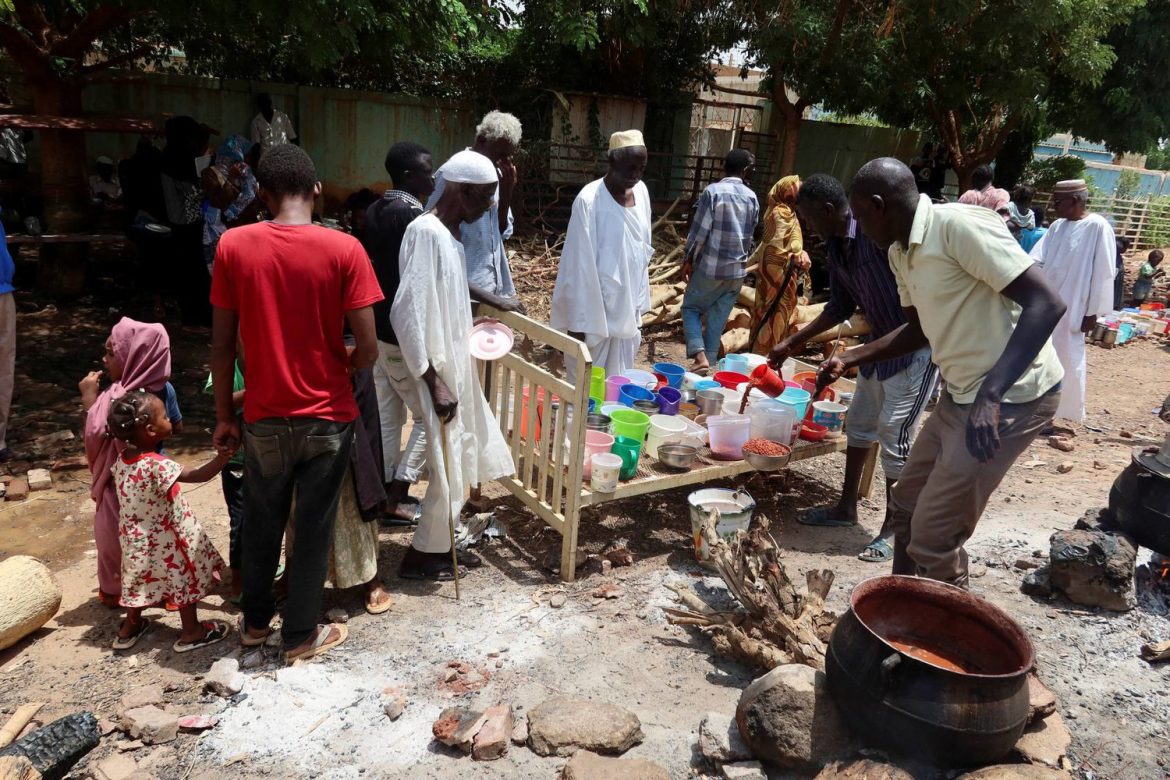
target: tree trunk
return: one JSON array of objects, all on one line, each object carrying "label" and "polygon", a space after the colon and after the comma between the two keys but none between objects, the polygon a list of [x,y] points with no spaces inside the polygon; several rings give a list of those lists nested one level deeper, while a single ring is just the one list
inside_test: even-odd
[{"label": "tree trunk", "polygon": [[[41,182],[44,201],[45,231],[55,233],[84,232],[87,221],[87,172],[89,168],[83,131],[75,130],[45,130],[38,133],[41,149]],[[83,244],[42,245],[38,288],[48,295],[63,299],[74,299],[83,294],[87,263],[87,246]],[[76,84],[61,80],[34,82],[34,108],[37,114],[68,117],[81,115],[81,88]]]},{"label": "tree trunk", "polygon": [[801,127],[803,119],[800,112],[794,112],[784,111],[784,135],[779,170],[779,177],[795,174],[795,165]]}]

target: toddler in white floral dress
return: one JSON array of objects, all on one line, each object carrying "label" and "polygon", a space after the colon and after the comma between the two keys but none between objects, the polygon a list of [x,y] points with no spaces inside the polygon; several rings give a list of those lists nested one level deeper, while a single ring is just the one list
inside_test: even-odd
[{"label": "toddler in white floral dress", "polygon": [[128,611],[112,647],[118,651],[132,648],[146,631],[151,621],[142,616],[143,609],[164,602],[177,605],[182,624],[181,634],[173,646],[175,652],[182,653],[216,644],[224,639],[230,630],[224,621],[199,621],[196,603],[210,591],[224,563],[180,492],[179,482],[204,483],[219,474],[232,455],[224,452],[203,466],[192,470],[156,452],[158,445],[173,433],[163,402],[156,395],[140,390],[124,395],[111,403],[107,421],[109,433],[126,444],[112,469],[119,502],[119,534],[122,552],[122,590],[119,603]]}]

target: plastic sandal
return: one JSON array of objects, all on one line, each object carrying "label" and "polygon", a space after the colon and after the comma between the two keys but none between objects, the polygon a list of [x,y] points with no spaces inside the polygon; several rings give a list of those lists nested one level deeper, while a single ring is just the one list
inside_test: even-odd
[{"label": "plastic sandal", "polygon": [[146,632],[152,622],[146,618],[142,618],[138,631],[128,637],[116,637],[110,646],[115,650],[121,651],[128,650],[134,647]]},{"label": "plastic sandal", "polygon": [[201,623],[205,629],[205,634],[203,638],[194,642],[188,643],[177,641],[171,646],[175,653],[185,653],[220,643],[228,634],[231,628],[223,621],[214,620]]}]

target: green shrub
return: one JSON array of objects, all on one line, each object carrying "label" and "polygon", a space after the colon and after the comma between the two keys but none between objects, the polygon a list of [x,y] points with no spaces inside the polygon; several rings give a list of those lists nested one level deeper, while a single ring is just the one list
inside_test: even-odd
[{"label": "green shrub", "polygon": [[1023,181],[1033,186],[1040,192],[1051,192],[1051,188],[1059,181],[1063,180],[1084,178],[1085,170],[1085,161],[1078,157],[1070,156],[1057,156],[1044,159],[1031,161],[1024,170]]}]

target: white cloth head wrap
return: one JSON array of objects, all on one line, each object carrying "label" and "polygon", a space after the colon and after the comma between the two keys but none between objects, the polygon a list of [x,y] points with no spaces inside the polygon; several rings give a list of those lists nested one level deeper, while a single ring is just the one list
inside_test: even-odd
[{"label": "white cloth head wrap", "polygon": [[498,182],[498,175],[495,167],[488,157],[477,152],[469,150],[463,150],[452,156],[442,167],[443,178],[448,182],[455,183],[480,184],[493,184]]}]

